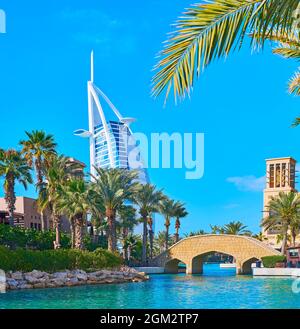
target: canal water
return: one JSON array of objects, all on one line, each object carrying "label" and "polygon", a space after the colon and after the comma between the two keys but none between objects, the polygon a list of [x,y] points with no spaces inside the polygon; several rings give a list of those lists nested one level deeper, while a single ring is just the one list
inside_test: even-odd
[{"label": "canal water", "polygon": [[300,294],[292,291],[293,278],[254,278],[250,276],[235,276],[235,269],[220,269],[218,264],[204,265],[204,275],[187,275],[183,274],[175,275],[162,274],[152,275],[148,282],[113,285],[83,286],[79,287],[36,290],[13,291],[5,294],[0,294],[0,309],[11,309],[26,308],[30,309],[45,308],[53,309],[60,308],[67,309],[78,308],[83,309],[144,308],[194,308],[213,309],[217,308],[224,309],[241,308],[246,309],[250,308],[259,309],[264,308],[268,309],[279,308],[300,308]]}]

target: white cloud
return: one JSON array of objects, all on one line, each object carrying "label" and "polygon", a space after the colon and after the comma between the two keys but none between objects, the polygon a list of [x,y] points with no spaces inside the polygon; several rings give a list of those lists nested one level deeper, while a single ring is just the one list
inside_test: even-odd
[{"label": "white cloud", "polygon": [[264,189],[265,185],[265,176],[260,177],[256,177],[252,175],[248,175],[250,176],[233,177],[229,177],[226,181],[234,184],[239,190],[244,191],[255,191],[253,192],[261,191]]}]

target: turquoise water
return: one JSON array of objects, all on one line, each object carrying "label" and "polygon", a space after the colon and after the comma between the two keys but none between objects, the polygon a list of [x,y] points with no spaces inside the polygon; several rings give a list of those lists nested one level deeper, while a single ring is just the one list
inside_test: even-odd
[{"label": "turquoise water", "polygon": [[202,308],[206,309],[223,308],[300,308],[300,294],[293,293],[291,288],[293,279],[289,278],[254,278],[250,276],[235,276],[235,269],[220,269],[218,264],[205,265],[203,276],[197,275],[189,276],[184,274],[174,275],[152,275],[148,282],[113,285],[83,286],[79,287],[37,290],[31,290],[15,291],[0,295],[0,309],[10,309],[26,308],[30,309],[45,308],[62,308],[66,309],[71,308],[103,309],[112,308]]}]

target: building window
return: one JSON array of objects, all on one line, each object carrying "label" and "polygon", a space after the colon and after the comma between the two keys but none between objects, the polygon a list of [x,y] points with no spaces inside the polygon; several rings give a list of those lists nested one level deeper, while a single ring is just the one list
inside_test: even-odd
[{"label": "building window", "polygon": [[269,168],[269,186],[270,188],[274,188],[274,164],[271,164]]},{"label": "building window", "polygon": [[276,174],[275,172],[276,178],[276,187],[280,187],[280,164],[276,164]]},{"label": "building window", "polygon": [[282,168],[281,177],[282,187],[285,187],[286,185],[286,164],[284,163],[282,164]]}]

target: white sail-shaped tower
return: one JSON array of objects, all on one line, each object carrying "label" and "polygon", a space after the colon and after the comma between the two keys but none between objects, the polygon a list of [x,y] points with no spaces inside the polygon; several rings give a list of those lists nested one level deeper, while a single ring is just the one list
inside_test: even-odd
[{"label": "white sail-shaped tower", "polygon": [[[148,182],[148,177],[146,169],[144,167],[140,152],[136,152],[137,146],[134,140],[133,134],[130,128],[130,123],[136,120],[132,118],[123,117],[106,95],[94,84],[94,54],[92,51],[91,56],[91,78],[88,82],[88,106],[89,130],[79,129],[73,133],[77,136],[89,138],[90,144],[90,170],[92,175],[95,175],[95,167],[102,168],[114,168],[138,169],[140,174],[139,182],[144,183]],[[131,165],[131,161],[128,160],[131,149],[135,149],[134,155],[135,157],[134,168]],[[108,117],[104,110],[104,104],[109,110]]]}]

